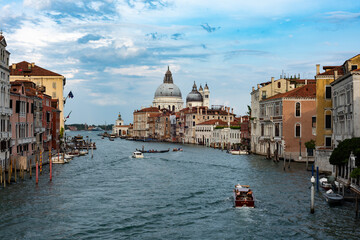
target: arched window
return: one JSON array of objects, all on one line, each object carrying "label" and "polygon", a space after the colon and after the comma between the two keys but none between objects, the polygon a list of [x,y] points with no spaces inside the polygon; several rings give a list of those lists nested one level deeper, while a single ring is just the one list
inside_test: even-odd
[{"label": "arched window", "polygon": [[175,111],[175,105],[172,106],[172,111]]},{"label": "arched window", "polygon": [[295,137],[301,137],[301,124],[300,123],[296,123],[295,126]]},{"label": "arched window", "polygon": [[295,115],[296,117],[300,117],[301,113],[301,112],[300,108],[301,110],[300,102],[297,102],[295,105]]},{"label": "arched window", "polygon": [[158,105],[158,109],[160,110],[160,105]]}]

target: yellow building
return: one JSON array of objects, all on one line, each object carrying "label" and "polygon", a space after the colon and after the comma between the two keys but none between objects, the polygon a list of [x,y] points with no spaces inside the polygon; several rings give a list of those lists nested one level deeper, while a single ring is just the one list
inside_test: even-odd
[{"label": "yellow building", "polygon": [[360,54],[356,56],[345,61],[344,65],[338,66],[324,66],[323,68],[324,72],[320,73],[320,66],[318,63],[316,66],[316,110],[317,108],[316,118],[313,118],[313,125],[316,124],[316,146],[315,165],[318,166],[321,171],[327,171],[331,172],[331,167],[328,161],[332,151],[333,147],[332,134],[333,136],[333,126],[332,111],[333,107],[332,98],[332,90],[331,83],[335,80],[342,76],[348,74],[352,70],[357,69],[360,64]]},{"label": "yellow building", "polygon": [[26,80],[34,82],[37,86],[41,86],[45,87],[45,94],[49,95],[53,99],[59,99],[59,110],[61,111],[60,116],[60,127],[64,127],[64,104],[63,89],[66,83],[66,78],[59,74],[45,69],[38,66],[33,63],[25,62],[27,61],[23,61],[18,63],[10,65],[10,81],[21,80]]}]

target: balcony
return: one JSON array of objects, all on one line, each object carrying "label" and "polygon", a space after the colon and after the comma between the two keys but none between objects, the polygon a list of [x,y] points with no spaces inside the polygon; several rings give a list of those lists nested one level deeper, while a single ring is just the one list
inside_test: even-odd
[{"label": "balcony", "polygon": [[[34,137],[28,137],[26,138],[19,138],[17,141],[18,144],[27,144],[31,143],[36,142],[36,138]],[[16,143],[16,140],[15,141]]]},{"label": "balcony", "polygon": [[45,128],[41,127],[35,127],[35,131],[36,133],[40,133],[45,132]]},{"label": "balcony", "polygon": [[10,116],[11,114],[12,116],[12,109],[7,107],[1,106],[0,109],[0,113],[6,115]]}]

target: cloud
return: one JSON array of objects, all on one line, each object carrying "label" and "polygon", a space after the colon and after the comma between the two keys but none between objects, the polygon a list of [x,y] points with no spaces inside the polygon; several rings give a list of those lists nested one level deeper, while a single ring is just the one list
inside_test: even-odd
[{"label": "cloud", "polygon": [[243,49],[237,49],[239,50],[234,50],[226,52],[225,52],[224,56],[226,60],[236,57],[240,55],[257,55],[262,56],[268,54],[268,52],[259,50]]},{"label": "cloud", "polygon": [[87,43],[92,40],[100,40],[102,37],[100,35],[88,34],[82,37],[77,40],[78,43],[83,44]]},{"label": "cloud", "polygon": [[152,32],[154,33],[149,33],[145,35],[147,39],[152,40],[160,40],[168,37],[167,36],[166,34],[159,34],[156,32]]},{"label": "cloud", "polygon": [[221,28],[219,27],[211,27],[207,24],[209,23],[205,23],[205,24],[200,25],[203,29],[210,33],[215,31]]},{"label": "cloud", "polygon": [[353,12],[339,11],[335,11],[333,12],[329,12],[325,13],[325,19],[327,19],[335,21],[339,21],[354,20],[360,20],[360,12]]},{"label": "cloud", "polygon": [[184,35],[185,34],[180,33],[176,33],[171,35],[171,39],[176,40],[178,40],[183,39]]}]

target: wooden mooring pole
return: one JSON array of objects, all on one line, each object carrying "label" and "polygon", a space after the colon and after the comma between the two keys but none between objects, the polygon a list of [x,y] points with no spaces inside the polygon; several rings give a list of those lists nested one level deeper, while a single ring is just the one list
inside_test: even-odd
[{"label": "wooden mooring pole", "polygon": [[32,179],[32,158],[30,158],[29,161],[29,176],[30,174],[29,178]]},{"label": "wooden mooring pole", "polygon": [[38,176],[39,178],[38,174],[39,176],[38,165],[39,165],[37,160],[37,156],[35,157],[36,165],[36,184],[38,184],[38,179],[39,181]]},{"label": "wooden mooring pole", "polygon": [[311,178],[311,185],[312,183],[311,188],[311,211],[309,211],[313,214],[315,212],[314,207],[314,199],[315,191],[314,187],[315,179],[313,175]]},{"label": "wooden mooring pole", "polygon": [[52,158],[51,153],[51,149],[49,146],[49,172],[50,170],[49,175],[50,175],[49,178],[50,176],[50,181],[52,181]]}]

